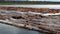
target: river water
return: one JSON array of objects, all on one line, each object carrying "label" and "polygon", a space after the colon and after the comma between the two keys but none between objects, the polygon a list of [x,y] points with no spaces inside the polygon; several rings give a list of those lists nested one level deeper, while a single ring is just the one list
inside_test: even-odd
[{"label": "river water", "polygon": [[35,8],[51,8],[56,9],[60,9],[60,3],[59,5],[55,4],[56,5],[52,4],[54,5],[48,5],[50,4],[46,5],[48,4],[44,5],[0,5],[1,6],[12,7],[24,7]]},{"label": "river water", "polygon": [[0,24],[0,34],[42,34],[44,33],[40,33],[36,31],[28,30],[21,28],[19,28],[12,26],[4,24]]}]

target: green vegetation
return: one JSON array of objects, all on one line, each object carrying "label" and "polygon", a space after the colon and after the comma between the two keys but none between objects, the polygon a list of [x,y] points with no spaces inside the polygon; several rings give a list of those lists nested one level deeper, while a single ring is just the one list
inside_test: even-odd
[{"label": "green vegetation", "polygon": [[49,2],[43,1],[45,2],[37,1],[0,1],[0,4],[60,4],[60,2]]}]

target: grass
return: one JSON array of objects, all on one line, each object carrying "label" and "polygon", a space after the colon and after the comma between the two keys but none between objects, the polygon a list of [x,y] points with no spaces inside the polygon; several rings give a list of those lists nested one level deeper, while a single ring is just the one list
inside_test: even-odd
[{"label": "grass", "polygon": [[34,1],[0,1],[0,4],[60,4],[60,2],[49,2],[43,1],[45,2],[37,1],[38,2]]}]

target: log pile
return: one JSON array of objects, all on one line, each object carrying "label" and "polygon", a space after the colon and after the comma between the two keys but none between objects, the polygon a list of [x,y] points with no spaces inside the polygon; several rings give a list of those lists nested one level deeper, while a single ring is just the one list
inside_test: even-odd
[{"label": "log pile", "polygon": [[59,9],[55,9],[43,8],[33,8],[21,7],[6,7],[0,6],[0,9],[7,10],[12,10],[25,12],[28,11],[37,12],[48,13],[48,12],[51,13],[56,13],[60,12],[60,10]]},{"label": "log pile", "polygon": [[[59,12],[59,9],[44,9],[44,8],[43,9],[41,8],[41,10],[37,8],[22,8],[22,7],[0,7],[1,10],[0,10],[0,22],[2,21],[2,22],[9,23],[9,24],[13,24],[14,25],[25,27],[29,29],[34,29],[34,30],[43,31],[43,32],[49,32],[49,33],[53,33],[53,34],[60,34],[60,14],[59,15],[49,15],[49,16],[44,16],[45,11],[46,13],[58,13]],[[10,10],[14,10],[14,12]],[[36,13],[35,11],[37,11]],[[37,14],[39,12],[39,14]],[[40,14],[41,12],[42,14]],[[43,10],[41,11],[41,10]]]}]

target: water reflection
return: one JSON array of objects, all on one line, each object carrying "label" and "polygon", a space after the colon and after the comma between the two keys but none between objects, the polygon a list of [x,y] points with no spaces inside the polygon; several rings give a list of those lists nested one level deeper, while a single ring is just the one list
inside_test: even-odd
[{"label": "water reflection", "polygon": [[33,31],[24,29],[15,27],[13,26],[2,24],[0,24],[0,34],[43,34],[35,31]]}]

